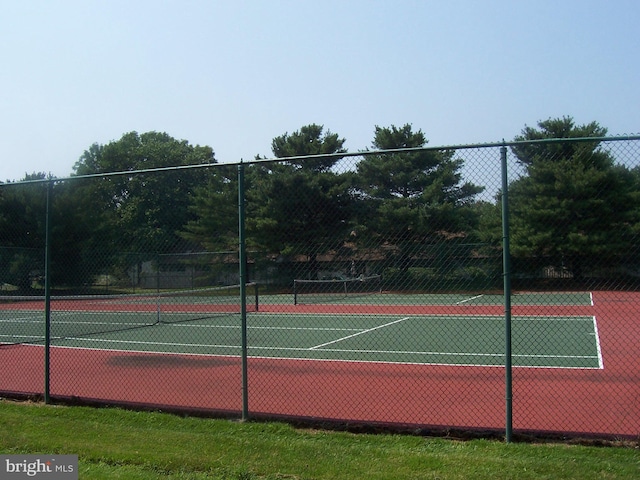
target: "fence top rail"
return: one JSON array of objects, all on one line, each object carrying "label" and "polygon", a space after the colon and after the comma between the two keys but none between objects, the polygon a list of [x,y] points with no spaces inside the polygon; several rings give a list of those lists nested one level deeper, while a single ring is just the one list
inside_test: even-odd
[{"label": "fence top rail", "polygon": [[256,164],[273,163],[287,161],[298,161],[318,159],[328,159],[332,158],[339,159],[351,157],[363,157],[377,155],[386,155],[400,153],[411,153],[431,151],[451,151],[469,149],[480,149],[502,147],[511,147],[538,144],[596,142],[598,143],[607,142],[636,141],[640,140],[640,135],[629,135],[627,136],[593,137],[559,138],[518,141],[504,141],[488,143],[449,145],[447,146],[416,147],[380,150],[365,150],[354,152],[345,152],[329,154],[323,154],[257,159],[245,162],[241,158],[240,162],[208,163],[161,167],[145,169],[95,173],[96,174],[79,175],[59,178],[50,176],[46,178],[11,182],[0,182],[0,187],[12,185],[57,182],[93,178],[99,178],[164,172],[205,168],[218,168]]}]

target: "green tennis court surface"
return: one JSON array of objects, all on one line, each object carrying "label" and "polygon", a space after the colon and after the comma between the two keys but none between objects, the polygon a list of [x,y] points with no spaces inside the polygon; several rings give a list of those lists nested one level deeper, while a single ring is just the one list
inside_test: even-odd
[{"label": "green tennis court surface", "polygon": [[[504,301],[503,295],[499,294],[436,293],[364,293],[342,294],[336,292],[332,293],[320,293],[298,294],[296,303],[303,304],[338,304],[413,305],[502,305]],[[529,305],[552,306],[562,305],[569,306],[587,306],[592,305],[592,296],[590,292],[524,292],[514,294],[511,299],[512,305]],[[279,295],[260,296],[260,302],[264,304],[288,304],[293,303],[293,295],[289,294]]]},{"label": "green tennis court surface", "polygon": [[[445,315],[383,315],[267,313],[248,314],[248,348],[250,357],[259,357],[367,362],[381,362],[481,366],[504,366],[505,336],[504,317],[488,315],[466,316]],[[141,312],[52,312],[52,345],[72,347],[210,355],[240,355],[241,333],[239,314],[181,321],[179,313],[171,322],[139,327]],[[592,316],[522,316],[512,318],[513,366],[597,369],[602,367],[596,319]],[[40,343],[43,338],[42,312],[14,312],[0,311],[0,343]],[[81,334],[78,325],[112,324],[121,322],[122,330],[102,333]]]}]

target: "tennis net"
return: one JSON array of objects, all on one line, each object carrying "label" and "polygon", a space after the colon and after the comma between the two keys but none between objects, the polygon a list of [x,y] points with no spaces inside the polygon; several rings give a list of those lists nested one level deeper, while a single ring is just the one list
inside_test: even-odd
[{"label": "tennis net", "polygon": [[[202,321],[221,316],[238,315],[242,312],[241,291],[240,285],[172,291],[160,291],[131,294],[101,295],[51,296],[50,307],[50,334],[52,339],[58,339],[114,332],[162,324]],[[45,298],[41,296],[0,295],[0,344],[37,343],[44,341],[46,322]],[[246,286],[245,304],[247,312],[259,311],[258,286],[254,282]]]},{"label": "tennis net", "polygon": [[316,280],[294,279],[294,304],[310,304],[327,303],[344,300],[356,296],[369,295],[381,292],[381,275],[372,275],[372,276],[343,279],[321,280]]}]

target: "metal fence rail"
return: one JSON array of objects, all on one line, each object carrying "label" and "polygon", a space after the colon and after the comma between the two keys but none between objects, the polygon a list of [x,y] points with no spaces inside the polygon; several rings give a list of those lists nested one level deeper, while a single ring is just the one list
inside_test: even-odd
[{"label": "metal fence rail", "polygon": [[514,433],[638,437],[640,428],[640,137],[605,137],[401,149],[278,158],[233,164],[202,164],[0,184],[0,394],[201,412],[247,418],[272,418],[436,430],[474,430],[504,432],[508,442]]}]

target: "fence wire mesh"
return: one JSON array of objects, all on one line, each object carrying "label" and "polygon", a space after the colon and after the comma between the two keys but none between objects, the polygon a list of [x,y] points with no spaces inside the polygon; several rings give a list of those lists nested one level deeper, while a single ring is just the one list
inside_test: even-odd
[{"label": "fence wire mesh", "polygon": [[[637,137],[609,139],[563,139],[491,145],[407,149],[280,158],[230,165],[200,165],[195,168],[153,170],[1,184],[0,189],[0,356],[3,366],[0,393],[243,416],[447,430],[503,431],[512,420],[514,431],[576,435],[637,437],[640,433],[640,143]],[[509,216],[503,215],[503,197],[508,199]],[[506,173],[500,166],[506,149]],[[510,251],[504,250],[507,231]]]}]

